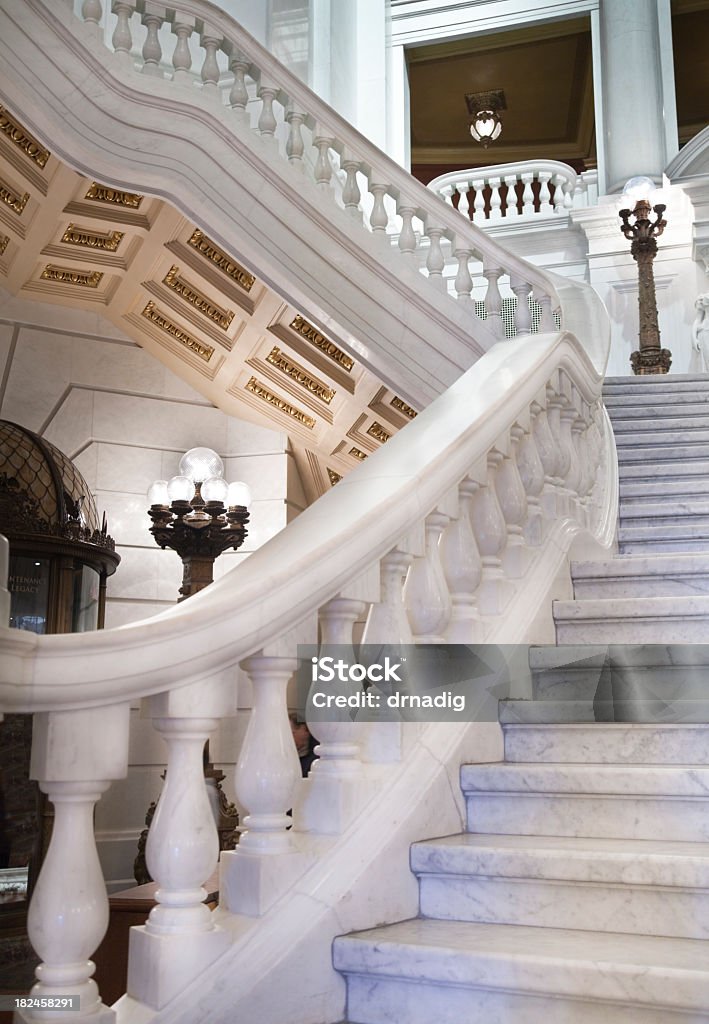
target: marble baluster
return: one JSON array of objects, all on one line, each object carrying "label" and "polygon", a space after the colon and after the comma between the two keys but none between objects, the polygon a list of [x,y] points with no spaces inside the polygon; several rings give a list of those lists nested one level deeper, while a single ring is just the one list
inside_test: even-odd
[{"label": "marble baluster", "polygon": [[123,2],[123,0],[115,0],[112,4],[112,12],[116,15],[117,20],[112,37],[112,44],[114,51],[125,64],[133,64],[131,52],[133,43],[130,21],[136,7],[135,2]]},{"label": "marble baluster", "polygon": [[273,106],[279,91],[274,84],[262,79],[259,84],[258,95],[262,102],[262,106],[257,125],[261,139],[269,145],[275,148],[276,144],[275,133],[277,126],[277,121]]},{"label": "marble baluster", "polygon": [[533,416],[533,435],[544,471],[544,484],[541,498],[545,519],[552,521],[557,517],[557,481],[558,471],[557,467],[559,458],[557,444],[550,428],[547,407],[547,400],[545,396],[540,402],[533,402],[531,408]]},{"label": "marble baluster", "polygon": [[501,193],[500,189],[502,181],[501,177],[492,177],[488,179],[488,184],[491,190],[490,207],[490,223],[498,223],[502,218],[501,206],[502,202]]},{"label": "marble baluster", "polygon": [[383,557],[380,564],[381,590],[381,600],[370,606],[362,638],[362,645],[408,645],[414,642],[403,599],[403,588],[405,579],[413,560],[412,554],[397,547]]},{"label": "marble baluster", "polygon": [[412,220],[417,212],[417,208],[409,205],[399,205],[397,211],[402,219],[402,227],[399,235],[398,246],[401,252],[407,259],[411,260],[415,259],[417,244],[417,237],[413,227]]},{"label": "marble baluster", "polygon": [[172,79],[176,82],[191,83],[190,71],[192,66],[192,58],[189,44],[189,40],[196,27],[196,19],[177,12],[171,29],[177,38],[172,60],[174,70]]},{"label": "marble baluster", "polygon": [[502,307],[502,300],[498,282],[504,271],[499,267],[489,265],[486,258],[483,268],[483,276],[487,279],[488,285],[485,296],[485,307],[487,314],[486,325],[495,339],[502,340],[505,336],[505,331],[501,313]]},{"label": "marble baluster", "polygon": [[507,542],[502,561],[504,572],[509,579],[520,579],[528,567],[531,554],[525,543],[524,530],[528,515],[528,508],[526,494],[517,465],[517,446],[518,434],[511,434],[501,440],[499,453],[503,456],[497,467],[495,473],[495,487],[498,499],[505,521],[507,533]]},{"label": "marble baluster", "polygon": [[442,533],[449,522],[449,516],[435,510],[427,516],[425,521],[426,541],[425,554],[415,558],[408,575],[404,589],[404,600],[412,632],[418,643],[440,643],[444,641],[452,610],[451,600],[440,559],[439,542]]},{"label": "marble baluster", "polygon": [[102,38],[101,22],[103,15],[103,6],[101,0],[83,0],[81,11],[83,20],[97,38]]},{"label": "marble baluster", "polygon": [[[127,772],[129,704],[71,711],[37,713],[34,717],[30,774],[55,807],[51,840],[30,903],[27,922],[28,937],[42,962],[36,970],[37,982],[30,993],[37,998],[79,995],[80,1011],[61,1012],[67,1024],[89,1019],[100,1024],[113,1024],[116,1014],[102,1003],[93,975],[96,965],[89,959],[105,934],[109,918],[108,898],[94,838],[93,819],[95,804],[114,779],[123,778]],[[38,1020],[33,1012],[19,1011],[14,1017],[18,1023]]]},{"label": "marble baluster", "polygon": [[141,20],[147,30],[146,38],[142,50],[143,64],[142,73],[154,77],[163,77],[160,65],[162,57],[162,49],[158,34],[160,29],[166,18],[166,10],[164,6],[153,3],[146,0]]},{"label": "marble baluster", "polygon": [[313,142],[317,150],[318,155],[315,163],[314,174],[317,187],[322,192],[330,192],[333,172],[329,153],[334,144],[334,140],[333,136],[320,134],[316,131]]},{"label": "marble baluster", "polygon": [[[528,514],[524,529],[524,541],[532,547],[541,545],[544,537],[544,520],[541,505],[541,496],[544,486],[545,477],[544,470],[534,435],[534,422],[536,415],[531,411],[530,426],[528,430],[519,425],[513,426],[512,433],[517,441],[517,465],[521,481],[527,497]],[[535,404],[534,408],[539,409]]]},{"label": "marble baluster", "polygon": [[529,303],[529,297],[532,290],[531,284],[518,277],[512,276],[510,280],[510,287],[517,300],[515,310],[515,325],[517,335],[531,333],[532,327],[531,313]]},{"label": "marble baluster", "polygon": [[556,332],[558,329],[552,313],[552,307],[551,296],[546,292],[536,287],[534,289],[534,298],[541,308],[541,316],[538,328],[538,333]]},{"label": "marble baluster", "polygon": [[478,592],[478,608],[483,616],[499,615],[504,609],[511,598],[510,583],[506,580],[502,565],[502,558],[507,544],[507,532],[505,520],[495,490],[495,471],[503,456],[494,451],[489,453],[486,462],[486,477],[473,497],[470,512],[473,531],[482,562],[482,579]]},{"label": "marble baluster", "polygon": [[200,42],[205,52],[204,60],[200,74],[202,81],[202,89],[205,93],[216,96],[219,94],[219,88],[220,70],[217,58],[217,51],[223,43],[223,39],[218,31],[205,23],[203,31],[200,36]]},{"label": "marble baluster", "polygon": [[361,196],[357,175],[361,165],[359,160],[346,151],[341,158],[341,166],[345,172],[346,177],[342,192],[342,198],[346,212],[360,224],[363,219],[362,210],[360,206]]},{"label": "marble baluster", "polygon": [[429,245],[426,264],[429,279],[432,285],[440,291],[446,291],[446,284],[442,276],[445,265],[445,260],[441,245],[441,238],[444,232],[444,228],[430,227],[427,230]]},{"label": "marble baluster", "polygon": [[233,84],[229,96],[229,103],[239,123],[250,125],[250,119],[247,109],[247,105],[249,101],[249,96],[245,78],[251,67],[251,62],[241,51],[235,50],[230,60],[230,68],[234,77]]},{"label": "marble baluster", "polygon": [[460,245],[454,240],[452,247],[453,254],[458,264],[455,280],[455,290],[458,301],[467,305],[472,305],[472,297],[473,281],[469,267],[470,260],[473,255],[473,249],[466,245]]},{"label": "marble baluster", "polygon": [[370,228],[374,236],[384,245],[388,246],[389,242],[387,231],[389,224],[389,215],[385,204],[385,200],[389,186],[373,178],[370,181],[369,189],[373,197],[373,203],[370,215]]},{"label": "marble baluster", "polygon": [[466,182],[459,183],[455,186],[459,196],[459,200],[457,210],[468,220],[470,220],[470,208],[468,196],[469,188],[469,184],[466,180]]},{"label": "marble baluster", "polygon": [[555,174],[552,179],[555,188],[553,200],[553,205],[554,213],[558,215],[565,213],[566,209],[565,198],[565,180],[563,175],[559,174]]},{"label": "marble baluster", "polygon": [[484,629],[477,607],[477,591],[482,579],[482,562],[470,521],[472,500],[479,487],[478,482],[466,477],[459,486],[459,517],[452,520],[443,533],[439,546],[440,559],[451,600],[451,617],[445,636],[447,643],[481,643],[484,638]]},{"label": "marble baluster", "polygon": [[471,182],[475,193],[474,197],[473,222],[478,225],[482,225],[485,220],[485,194],[484,196],[485,182],[483,179],[478,179]]},{"label": "marble baluster", "polygon": [[285,119],[288,124],[289,130],[286,145],[286,153],[289,163],[302,173],[304,169],[303,157],[304,151],[304,142],[302,134],[302,128],[307,117],[291,103],[286,108]]},{"label": "marble baluster", "polygon": [[538,178],[540,184],[539,199],[539,213],[542,215],[548,214],[552,212],[552,206],[550,200],[550,195],[549,182],[551,179],[551,172],[543,171],[539,171]]},{"label": "marble baluster", "polygon": [[530,172],[521,174],[521,180],[523,184],[522,205],[522,216],[532,216],[535,212],[534,192],[532,184],[534,180],[534,174]]}]

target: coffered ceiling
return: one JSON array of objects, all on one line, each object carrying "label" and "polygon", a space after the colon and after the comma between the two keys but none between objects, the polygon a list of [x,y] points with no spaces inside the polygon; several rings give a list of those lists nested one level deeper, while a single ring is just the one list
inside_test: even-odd
[{"label": "coffered ceiling", "polygon": [[113,189],[76,174],[36,141],[14,114],[0,107],[0,280],[11,293],[35,300],[90,309],[108,319],[226,413],[287,431],[309,500],[314,500],[387,440],[417,413],[330,340],[168,203],[152,197]]}]

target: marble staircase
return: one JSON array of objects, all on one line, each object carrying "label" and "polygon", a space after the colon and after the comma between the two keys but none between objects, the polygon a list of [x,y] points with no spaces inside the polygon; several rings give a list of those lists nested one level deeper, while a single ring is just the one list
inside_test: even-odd
[{"label": "marble staircase", "polygon": [[349,1024],[541,1024],[707,1024],[709,1017],[709,754],[705,727],[626,724],[532,725],[504,725],[505,762],[462,767],[461,782],[467,805],[468,832],[413,845],[410,862],[420,886],[420,918],[336,939],[334,965],[347,976]]},{"label": "marble staircase", "polygon": [[621,499],[618,555],[608,560],[573,565],[574,601],[556,602],[557,641],[577,646],[530,649],[533,700],[501,703],[505,756],[503,763],[463,765],[460,778],[467,809],[467,832],[413,845],[410,864],[419,881],[420,917],[336,939],[333,963],[346,976],[350,1024],[594,1024],[709,1024],[709,750],[705,693],[709,654],[709,538],[709,376],[608,380],[605,395],[618,443]]},{"label": "marble staircase", "polygon": [[572,569],[574,600],[556,602],[554,610],[558,643],[702,643],[709,638],[709,376],[678,375],[670,377],[608,378],[604,386],[604,399],[614,430],[618,454],[620,481],[620,522],[618,534],[619,555],[603,561],[574,563]]}]

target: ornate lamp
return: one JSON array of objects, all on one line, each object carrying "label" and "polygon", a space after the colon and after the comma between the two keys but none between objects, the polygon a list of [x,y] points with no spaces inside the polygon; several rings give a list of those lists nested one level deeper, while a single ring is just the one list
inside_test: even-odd
[{"label": "ornate lamp", "polygon": [[486,148],[501,135],[502,128],[502,121],[499,112],[507,109],[504,90],[493,90],[484,92],[466,95],[465,99],[470,117],[469,129],[472,137]]},{"label": "ornate lamp", "polygon": [[148,490],[149,515],[153,523],[150,531],[160,547],[174,549],[182,560],[184,569],[179,601],[183,600],[212,583],[214,561],[225,550],[240,547],[247,535],[246,525],[250,519],[247,508],[251,500],[249,489],[243,482],[226,483],[222,459],[211,449],[198,447],[190,450],[180,460],[179,473],[170,480],[156,480]]},{"label": "ornate lamp", "polygon": [[[657,238],[662,234],[667,223],[662,216],[666,208],[664,204],[652,205],[649,197],[656,187],[650,178],[641,177],[628,180],[623,190],[623,196],[635,202],[634,210],[627,208],[618,211],[622,222],[621,230],[625,237],[632,240],[631,253],[638,266],[639,348],[631,354],[630,361],[634,374],[641,375],[668,373],[671,363],[671,352],[661,347],[653,268],[653,262],[657,253]],[[651,220],[651,212],[655,214],[655,219]]]}]

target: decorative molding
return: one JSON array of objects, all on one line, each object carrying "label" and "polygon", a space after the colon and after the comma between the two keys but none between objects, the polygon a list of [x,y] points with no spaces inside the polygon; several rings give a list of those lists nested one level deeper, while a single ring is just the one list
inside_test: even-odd
[{"label": "decorative molding", "polygon": [[298,314],[291,323],[289,327],[305,338],[336,363],[350,372],[355,361],[331,342],[302,316]]},{"label": "decorative molding", "polygon": [[334,486],[342,480],[342,475],[328,467],[327,471],[331,486]]},{"label": "decorative molding", "polygon": [[395,395],[390,401],[390,405],[401,412],[410,419],[414,419],[418,415],[416,411]]},{"label": "decorative molding", "polygon": [[214,243],[199,229],[195,229],[188,240],[188,244],[198,251],[207,259],[213,263],[226,275],[249,293],[255,282],[255,277],[248,272]]},{"label": "decorative molding", "polygon": [[21,195],[17,193],[2,181],[0,181],[0,200],[14,211],[18,216],[22,214],[31,195],[26,192]]},{"label": "decorative molding", "polygon": [[6,108],[0,105],[0,131],[35,163],[43,170],[51,154],[8,112]]},{"label": "decorative molding", "polygon": [[161,312],[151,299],[140,314],[184,346],[199,356],[205,362],[209,361],[214,352],[214,348],[195,339]]},{"label": "decorative molding", "polygon": [[85,199],[92,201],[122,206],[138,210],[144,198],[142,195],[102,185],[94,181],[86,192]]},{"label": "decorative molding", "polygon": [[362,451],[358,448],[354,446],[350,449],[348,454],[354,457],[359,461],[364,461],[368,457],[367,454]]},{"label": "decorative molding", "polygon": [[5,252],[10,240],[9,236],[4,235],[0,235],[0,256],[4,255]]},{"label": "decorative molding", "polygon": [[80,247],[111,252],[116,252],[124,236],[124,232],[116,231],[101,233],[69,223],[60,242]]},{"label": "decorative molding", "polygon": [[381,424],[376,421],[374,421],[367,430],[367,434],[373,437],[382,443],[384,443],[390,439],[391,434],[384,429]]},{"label": "decorative molding", "polygon": [[102,272],[96,271],[84,271],[71,268],[58,267],[52,264],[47,264],[41,274],[41,279],[51,281],[96,289],[104,276]]},{"label": "decorative molding", "polygon": [[267,362],[276,367],[289,377],[308,391],[320,398],[325,404],[329,405],[336,393],[323,382],[316,377],[310,374],[299,364],[284,354],[278,346],[274,346],[266,357]]},{"label": "decorative molding", "polygon": [[310,429],[314,427],[316,423],[315,419],[269,390],[260,382],[253,375],[243,387],[250,392],[279,411],[294,419]]},{"label": "decorative molding", "polygon": [[179,269],[178,265],[173,265],[163,279],[163,283],[225,332],[233,322],[234,312],[223,308],[211,300],[202,292],[179,275]]}]

